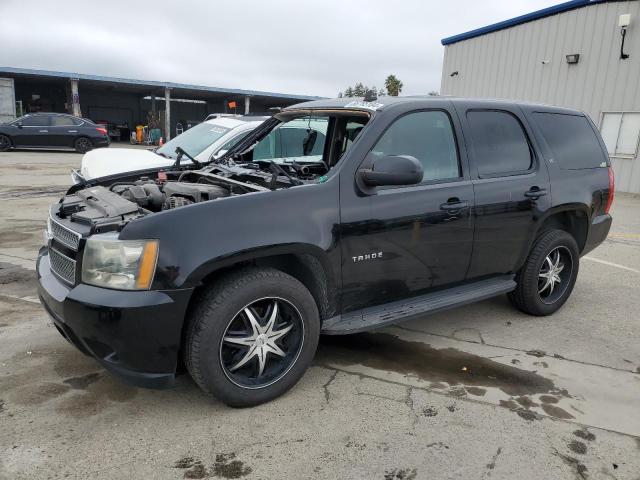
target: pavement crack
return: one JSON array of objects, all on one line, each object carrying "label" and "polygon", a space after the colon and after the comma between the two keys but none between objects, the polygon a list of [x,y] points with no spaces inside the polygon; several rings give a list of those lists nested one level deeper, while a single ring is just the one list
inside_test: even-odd
[{"label": "pavement crack", "polygon": [[412,426],[415,429],[419,421],[419,417],[415,409],[415,405],[412,396],[413,390],[413,386],[407,386],[407,390],[405,398],[405,403],[409,409],[409,410],[413,417],[413,421]]},{"label": "pavement crack", "polygon": [[325,403],[328,405],[330,400],[330,396],[331,396],[329,388],[336,378],[336,377],[339,372],[338,370],[334,369],[328,380],[323,386],[324,395],[325,399]]},{"label": "pavement crack", "polygon": [[502,452],[502,447],[499,447],[496,452],[493,456],[491,460],[486,466],[487,470],[485,472],[484,477],[489,476],[491,475],[491,471],[495,468],[496,464],[496,462],[498,458]]},{"label": "pavement crack", "polygon": [[[477,341],[461,339],[447,335],[430,332],[418,329],[410,328],[400,325],[393,325],[389,327],[415,333],[419,333],[436,337],[449,339],[455,341],[474,344],[481,344],[490,347],[498,348],[506,350],[528,354],[537,350],[527,349],[522,349],[506,346]],[[557,359],[589,366],[593,366],[616,371],[631,373],[640,373],[634,370],[610,366],[584,361],[568,358],[558,354],[546,353],[544,356]]]}]

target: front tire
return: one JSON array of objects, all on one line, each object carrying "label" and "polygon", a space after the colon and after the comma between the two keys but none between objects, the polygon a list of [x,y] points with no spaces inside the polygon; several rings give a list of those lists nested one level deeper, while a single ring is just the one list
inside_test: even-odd
[{"label": "front tire", "polygon": [[77,139],[76,139],[74,143],[74,147],[76,151],[76,152],[84,154],[85,153],[93,149],[93,144],[89,138],[85,137],[81,137]]},{"label": "front tire", "polygon": [[525,263],[516,276],[517,286],[515,290],[508,295],[512,304],[522,311],[531,315],[542,316],[550,315],[559,309],[566,301],[574,288],[579,268],[579,253],[575,238],[565,231],[556,229],[543,232],[537,239]]},{"label": "front tire", "polygon": [[232,407],[249,407],[269,401],[283,394],[297,383],[311,363],[317,347],[320,329],[320,319],[314,299],[304,285],[294,278],[278,270],[270,268],[247,268],[229,274],[200,295],[189,317],[185,340],[185,362],[190,375],[202,390]]},{"label": "front tire", "polygon": [[0,135],[0,152],[4,152],[9,150],[12,146],[12,144],[11,140],[8,136],[1,134]]}]

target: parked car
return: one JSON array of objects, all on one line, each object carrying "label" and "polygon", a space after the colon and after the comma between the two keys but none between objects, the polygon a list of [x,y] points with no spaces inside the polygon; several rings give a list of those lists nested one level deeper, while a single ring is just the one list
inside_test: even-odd
[{"label": "parked car", "polygon": [[[288,107],[263,124],[207,168],[122,175],[74,186],[50,210],[48,241],[38,254],[37,273],[41,301],[62,335],[117,376],[138,386],[165,387],[172,385],[181,361],[203,391],[233,406],[249,406],[272,400],[296,384],[312,361],[320,334],[346,334],[360,332],[504,294],[522,311],[532,315],[551,315],[563,305],[574,288],[581,257],[606,239],[612,220],[609,213],[614,194],[613,175],[604,143],[590,119],[581,112],[557,107],[500,101],[440,98],[384,98],[376,102],[353,99],[321,100]],[[274,140],[290,124],[306,125],[304,134],[291,139],[297,158],[282,158]]]},{"label": "parked car", "polygon": [[[197,125],[187,130],[158,148],[145,150],[133,148],[90,152],[83,157],[80,171],[72,170],[72,179],[75,184],[86,180],[131,171],[162,167],[167,168],[174,164],[177,157],[176,148],[181,147],[198,161],[204,163],[224,153],[232,146],[263,122],[267,117],[246,116],[230,118],[216,118]],[[191,160],[185,156],[181,163],[190,164]]]},{"label": "parked car", "polygon": [[73,149],[80,153],[85,153],[95,148],[109,146],[110,142],[107,129],[97,125],[90,120],[65,114],[53,113],[35,113],[23,116],[14,121],[7,124],[0,125],[0,151],[5,151],[13,148],[48,149]]}]

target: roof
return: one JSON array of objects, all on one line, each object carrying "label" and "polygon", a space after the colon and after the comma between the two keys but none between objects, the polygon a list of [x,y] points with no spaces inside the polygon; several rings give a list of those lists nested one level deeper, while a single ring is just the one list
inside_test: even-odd
[{"label": "roof", "polygon": [[353,109],[367,111],[377,110],[384,111],[395,105],[414,105],[418,108],[426,108],[442,106],[444,104],[451,104],[460,105],[464,108],[476,108],[480,105],[484,108],[502,108],[506,105],[516,105],[526,108],[549,112],[583,114],[577,110],[540,103],[505,99],[483,98],[471,98],[448,96],[441,96],[418,95],[414,96],[383,96],[372,102],[366,102],[361,98],[355,97],[319,100],[301,103],[284,108],[281,112],[286,113],[293,110],[318,109],[324,110],[339,109]]},{"label": "roof", "polygon": [[448,45],[494,32],[539,19],[591,5],[615,0],[572,0],[567,2],[552,6],[493,24],[466,32],[445,38],[441,40],[442,45]]},{"label": "roof", "polygon": [[0,67],[0,75],[5,74],[12,74],[22,76],[56,78],[75,79],[96,82],[102,82],[113,85],[118,85],[148,87],[162,89],[167,88],[190,93],[201,92],[219,93],[233,95],[264,97],[299,100],[312,100],[324,98],[317,96],[301,95],[229,88],[216,87],[147,80],[132,79],[75,73],[10,67]]}]

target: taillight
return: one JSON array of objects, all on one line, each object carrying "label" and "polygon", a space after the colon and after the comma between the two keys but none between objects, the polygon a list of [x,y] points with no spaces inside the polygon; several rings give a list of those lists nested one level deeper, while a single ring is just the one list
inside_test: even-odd
[{"label": "taillight", "polygon": [[605,213],[609,213],[610,208],[613,202],[615,190],[615,185],[613,168],[609,165],[608,170],[609,183],[608,190],[608,195],[604,211]]},{"label": "taillight", "polygon": [[107,129],[101,127],[97,127],[96,130],[103,135],[106,136],[108,133]]}]

